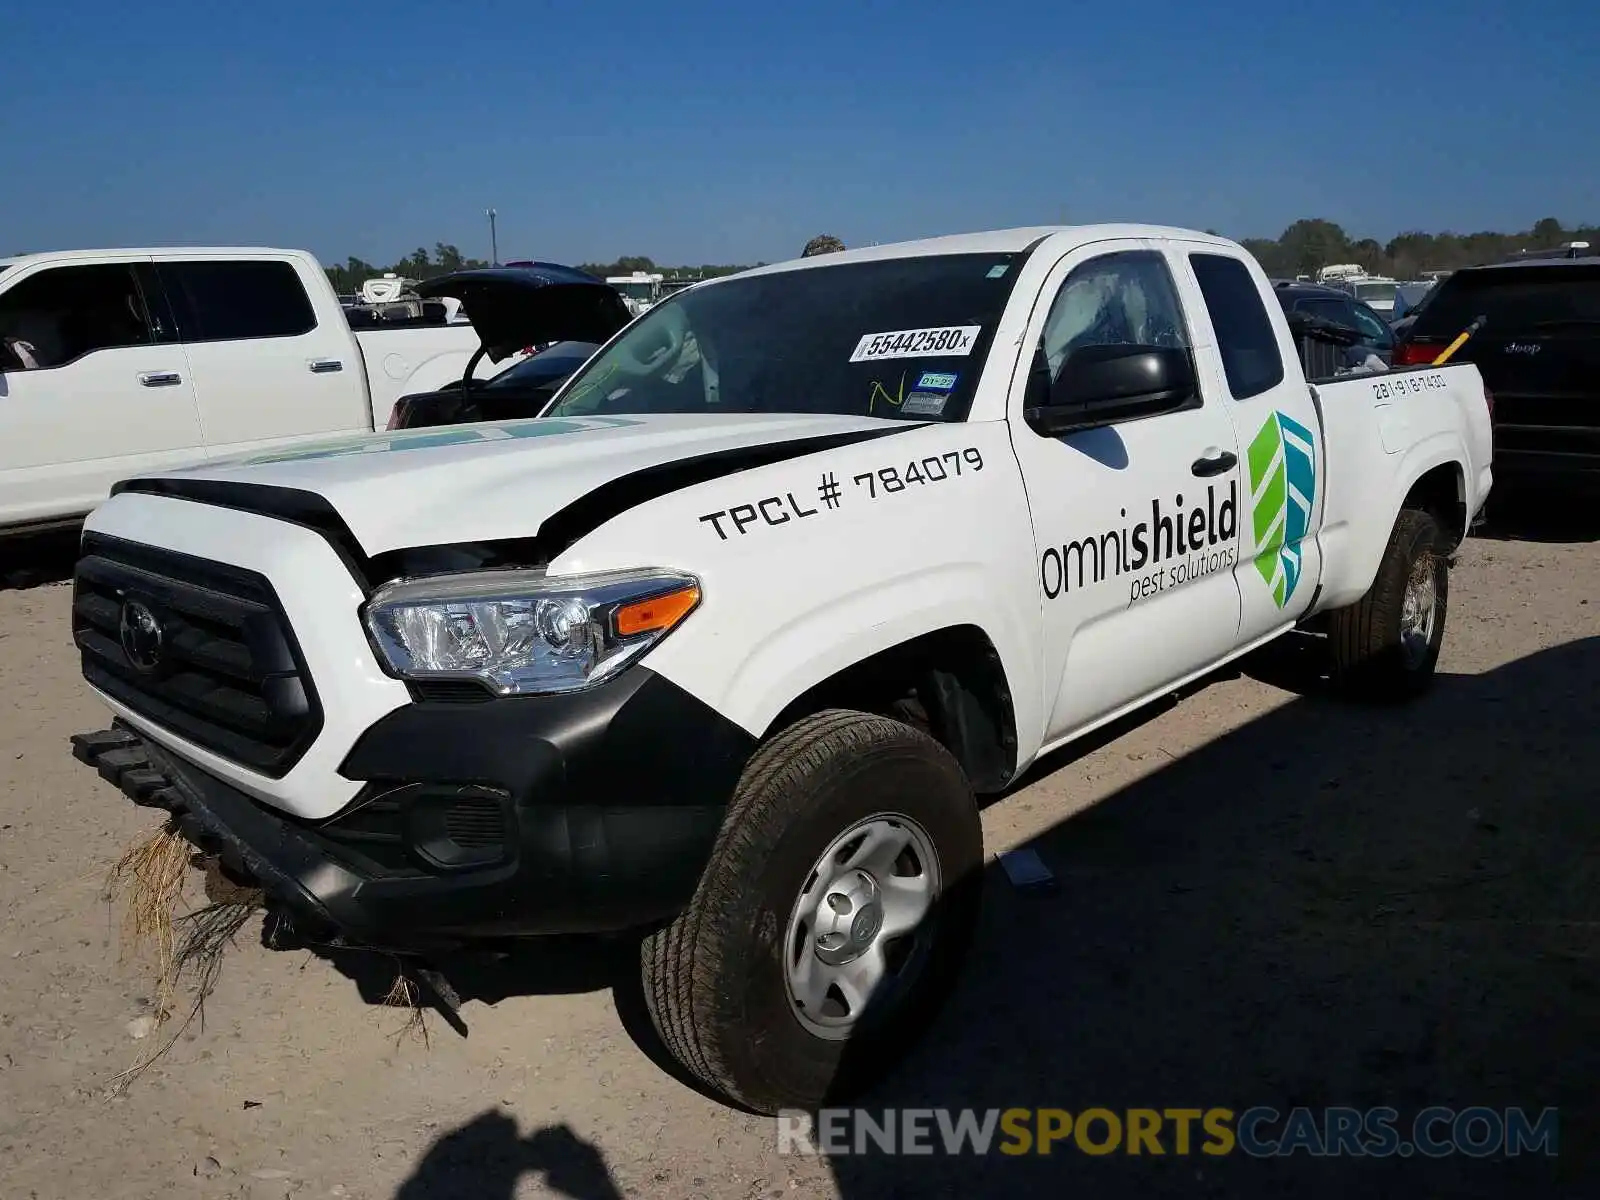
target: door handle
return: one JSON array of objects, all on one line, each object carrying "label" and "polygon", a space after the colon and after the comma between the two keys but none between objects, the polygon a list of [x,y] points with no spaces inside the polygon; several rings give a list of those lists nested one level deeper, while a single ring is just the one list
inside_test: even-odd
[{"label": "door handle", "polygon": [[314,373],[330,373],[342,371],[343,367],[342,359],[318,359],[308,362],[308,369]]},{"label": "door handle", "polygon": [[1230,470],[1238,463],[1237,455],[1228,451],[1217,451],[1214,455],[1203,456],[1192,463],[1191,470],[1193,475],[1203,478],[1215,476]]},{"label": "door handle", "polygon": [[138,380],[144,387],[160,387],[173,386],[181,384],[181,376],[175,372],[150,371],[139,373]]}]

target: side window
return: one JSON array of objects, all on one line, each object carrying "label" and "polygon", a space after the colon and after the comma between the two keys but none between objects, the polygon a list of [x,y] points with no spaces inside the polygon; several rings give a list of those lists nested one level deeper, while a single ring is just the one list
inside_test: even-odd
[{"label": "side window", "polygon": [[25,369],[60,367],[97,351],[151,344],[153,340],[148,313],[132,267],[126,264],[97,264],[46,269],[24,280],[0,295],[0,344],[5,347],[4,363],[9,366],[20,363]]},{"label": "side window", "polygon": [[158,269],[177,308],[179,322],[185,342],[201,342],[285,337],[302,335],[316,328],[315,312],[297,273],[289,263],[265,261],[196,261],[160,263]]},{"label": "side window", "polygon": [[1341,325],[1350,326],[1352,322],[1349,305],[1343,300],[1332,298],[1312,298],[1296,301],[1295,310]]},{"label": "side window", "polygon": [[1249,399],[1282,383],[1285,373],[1278,343],[1257,286],[1243,262],[1230,256],[1196,253],[1190,257],[1215,332],[1230,392],[1236,400]]},{"label": "side window", "polygon": [[1132,345],[1187,348],[1189,344],[1176,289],[1163,257],[1154,251],[1117,252],[1085,262],[1071,272],[1053,301],[1036,354],[1036,372],[1042,355],[1046,385],[1073,351],[1087,346]]},{"label": "side window", "polygon": [[1361,331],[1371,345],[1379,347],[1386,347],[1392,344],[1392,334],[1387,325],[1363,304],[1352,303],[1350,321]]}]

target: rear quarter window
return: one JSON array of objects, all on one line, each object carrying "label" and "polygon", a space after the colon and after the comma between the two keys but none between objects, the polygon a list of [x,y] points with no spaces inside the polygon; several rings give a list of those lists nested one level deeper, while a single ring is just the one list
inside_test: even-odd
[{"label": "rear quarter window", "polygon": [[178,308],[183,341],[198,342],[290,337],[311,332],[317,325],[314,309],[297,272],[290,263],[278,261],[216,261],[162,262],[157,268],[171,298]]},{"label": "rear quarter window", "polygon": [[1282,383],[1285,373],[1277,338],[1255,281],[1242,261],[1225,255],[1190,254],[1190,262],[1199,283],[1215,333],[1230,392],[1237,401],[1251,398]]}]

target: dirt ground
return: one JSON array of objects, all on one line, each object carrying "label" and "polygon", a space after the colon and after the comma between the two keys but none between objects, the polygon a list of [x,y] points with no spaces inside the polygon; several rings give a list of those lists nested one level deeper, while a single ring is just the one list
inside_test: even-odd
[{"label": "dirt ground", "polygon": [[1513,525],[1467,543],[1454,576],[1441,679],[1424,702],[1390,712],[1354,708],[1324,697],[1299,645],[1288,645],[1136,721],[1121,737],[1053,761],[984,816],[991,851],[1031,843],[1058,875],[1058,895],[1024,898],[991,866],[980,942],[960,990],[922,1051],[868,1103],[872,1107],[1224,1107],[1357,1105],[1560,1108],[1560,1155],[1507,1161],[1090,1157],[1070,1150],[1045,1158],[780,1158],[773,1123],[717,1106],[663,1071],[629,979],[626,947],[564,943],[535,948],[511,964],[461,972],[467,1038],[431,1019],[431,1046],[400,1036],[402,1015],[377,1005],[390,980],[385,965],[265,950],[257,922],[247,925],[198,1026],[120,1097],[107,1084],[161,1038],[131,1036],[151,1007],[150,971],[120,957],[116,920],[101,898],[108,865],[155,822],[69,758],[67,736],[105,723],[76,670],[60,546],[31,549],[0,592],[0,1197],[11,1200],[111,1197],[347,1197],[376,1200],[647,1196],[708,1198],[1041,1195],[1600,1195],[1600,729],[1600,534]]}]

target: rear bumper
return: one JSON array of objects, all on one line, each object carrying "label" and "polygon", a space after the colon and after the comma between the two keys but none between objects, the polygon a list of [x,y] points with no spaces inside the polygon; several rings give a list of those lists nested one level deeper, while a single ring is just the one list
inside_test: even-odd
[{"label": "rear bumper", "polygon": [[273,809],[126,725],[73,737],[73,752],[136,803],[168,811],[189,841],[293,915],[295,926],[330,941],[407,952],[443,950],[478,940],[531,935],[620,931],[670,919],[689,900],[710,853],[734,782],[748,755],[747,737],[658,677],[638,668],[583,696],[414,704],[373,725],[348,756],[342,775],[367,781],[356,801],[327,821],[305,821]]}]

